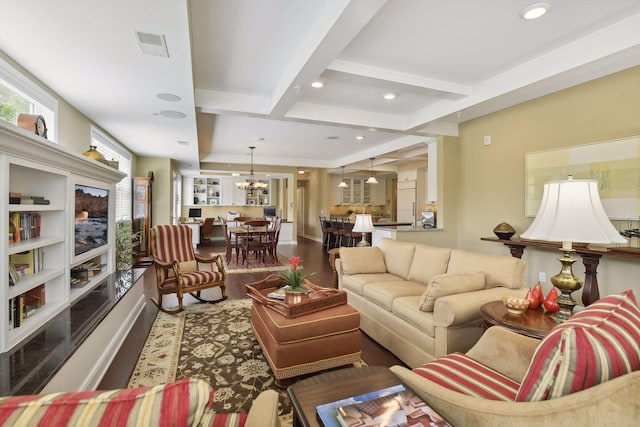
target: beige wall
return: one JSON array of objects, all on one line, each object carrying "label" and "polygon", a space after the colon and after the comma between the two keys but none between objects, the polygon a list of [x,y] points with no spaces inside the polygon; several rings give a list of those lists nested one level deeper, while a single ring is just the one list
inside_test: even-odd
[{"label": "beige wall", "polygon": [[[442,197],[457,197],[457,220],[452,221],[454,213],[447,208],[445,216],[446,228],[453,227],[457,228],[457,246],[465,249],[496,254],[509,254],[507,247],[479,240],[482,236],[493,236],[492,230],[499,222],[506,221],[516,228],[518,234],[526,230],[533,218],[524,217],[524,155],[528,152],[596,142],[640,134],[640,66],[631,69],[587,83],[473,120],[461,124],[458,141],[459,157],[455,162],[447,161],[445,165],[447,177],[454,168],[458,175],[459,183],[452,192],[446,183]],[[602,259],[598,269],[601,295],[619,291],[632,287],[628,279],[640,276],[640,262],[615,260],[607,257]],[[527,249],[523,258],[528,262],[527,277],[529,284],[535,284],[541,270],[549,277],[559,272],[558,253]],[[584,268],[579,260],[574,266],[574,275],[584,279]],[[492,136],[492,144],[484,147],[482,138],[486,135]],[[580,292],[575,292],[573,298],[580,299]],[[456,145],[455,141],[446,141],[446,145]]]},{"label": "beige wall", "polygon": [[134,173],[135,176],[147,176],[149,171],[153,171],[154,175],[154,181],[152,185],[152,226],[160,224],[170,224],[172,220],[171,216],[172,208],[172,166],[171,159],[166,158],[148,157],[138,156]]}]

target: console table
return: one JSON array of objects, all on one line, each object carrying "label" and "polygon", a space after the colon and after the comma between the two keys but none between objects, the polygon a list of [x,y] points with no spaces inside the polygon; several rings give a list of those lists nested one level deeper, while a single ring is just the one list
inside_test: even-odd
[{"label": "console table", "polygon": [[[601,250],[594,250],[584,246],[574,246],[574,251],[582,257],[584,268],[585,266],[585,278],[583,287],[582,302],[586,307],[600,298],[597,279],[597,268],[601,257],[604,256],[636,260],[640,260],[640,248],[621,247]],[[531,247],[541,249],[560,250],[561,243],[556,243],[544,241],[522,240],[517,238],[507,239],[502,239],[491,237],[482,237],[480,240],[501,243],[508,247],[512,256],[517,258],[521,258],[526,247]]]}]

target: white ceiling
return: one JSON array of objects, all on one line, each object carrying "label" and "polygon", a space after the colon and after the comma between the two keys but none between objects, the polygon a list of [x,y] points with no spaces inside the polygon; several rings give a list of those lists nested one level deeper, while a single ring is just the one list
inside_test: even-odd
[{"label": "white ceiling", "polygon": [[[175,158],[185,174],[199,171],[199,162],[249,164],[248,147],[255,144],[254,162],[261,165],[286,165],[304,168],[369,169],[372,156],[376,170],[394,170],[405,158],[425,158],[425,144],[438,135],[456,135],[459,123],[533,98],[640,64],[640,0],[548,0],[550,11],[537,21],[526,21],[519,16],[520,10],[535,1],[515,0],[117,0],[16,1],[1,0],[0,49],[32,73],[72,105],[139,155]],[[144,55],[136,42],[136,31],[165,36],[169,57]],[[179,102],[163,101],[156,96],[161,92],[180,96]],[[185,119],[169,118],[160,113],[168,110],[184,113]],[[309,85],[317,77],[327,82],[323,89],[313,89]],[[399,93],[395,101],[384,101],[381,94],[390,91]]]}]

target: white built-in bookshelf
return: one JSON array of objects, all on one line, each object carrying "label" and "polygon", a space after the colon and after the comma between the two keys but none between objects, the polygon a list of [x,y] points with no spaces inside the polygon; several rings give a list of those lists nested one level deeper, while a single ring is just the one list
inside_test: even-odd
[{"label": "white built-in bookshelf", "polygon": [[[89,292],[115,269],[113,241],[115,234],[114,212],[115,200],[115,184],[125,177],[119,171],[57,144],[52,143],[25,130],[0,121],[0,185],[2,197],[0,204],[0,230],[0,302],[0,353],[8,351],[23,341],[73,302]],[[103,231],[100,239],[88,239],[92,244],[82,246],[82,253],[76,253],[76,191],[79,186],[95,189],[108,194],[101,223]],[[36,203],[32,204],[25,200],[16,203],[16,195],[45,198],[48,204]],[[20,231],[16,230],[17,220]]]}]

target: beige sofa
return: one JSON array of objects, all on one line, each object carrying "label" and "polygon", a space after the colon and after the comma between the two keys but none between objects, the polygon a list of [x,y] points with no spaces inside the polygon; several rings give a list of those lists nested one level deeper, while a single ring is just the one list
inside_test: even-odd
[{"label": "beige sofa", "polygon": [[467,352],[481,336],[484,326],[479,313],[480,306],[487,302],[498,300],[504,295],[525,296],[527,289],[524,278],[525,262],[517,258],[486,255],[455,249],[441,248],[420,244],[403,242],[384,238],[379,247],[340,248],[340,258],[335,261],[339,280],[339,288],[346,291],[349,303],[361,313],[361,330],[397,356],[410,367],[416,367],[451,352]]}]

